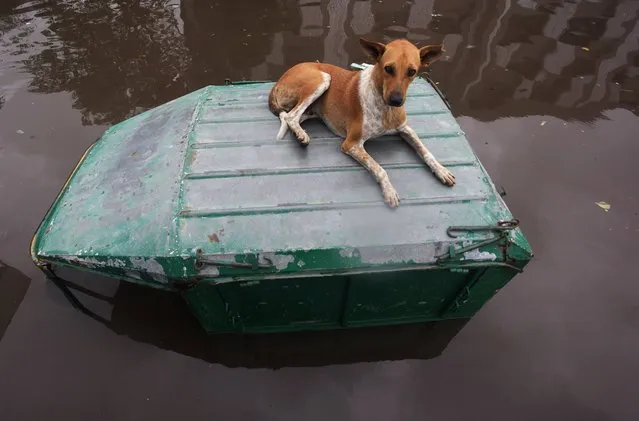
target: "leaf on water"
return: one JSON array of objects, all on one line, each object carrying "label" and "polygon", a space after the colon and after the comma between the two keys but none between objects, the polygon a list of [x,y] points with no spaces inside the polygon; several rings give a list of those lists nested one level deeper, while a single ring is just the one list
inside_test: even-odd
[{"label": "leaf on water", "polygon": [[588,47],[583,47],[581,48],[582,50],[588,52],[586,51],[590,51]]},{"label": "leaf on water", "polygon": [[607,212],[610,210],[611,206],[609,203],[602,201],[598,202],[595,202],[596,206],[597,205],[606,212]]},{"label": "leaf on water", "polygon": [[548,122],[544,120],[544,122],[543,120],[540,124],[540,126],[543,126]]}]

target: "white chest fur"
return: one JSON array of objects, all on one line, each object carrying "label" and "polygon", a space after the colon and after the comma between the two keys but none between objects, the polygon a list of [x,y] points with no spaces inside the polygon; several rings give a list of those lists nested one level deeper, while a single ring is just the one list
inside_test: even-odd
[{"label": "white chest fur", "polygon": [[384,114],[388,108],[374,83],[372,78],[373,66],[361,70],[358,88],[358,93],[363,115],[362,136],[362,142],[372,138],[387,134],[395,133],[397,130],[388,130],[383,126]]}]

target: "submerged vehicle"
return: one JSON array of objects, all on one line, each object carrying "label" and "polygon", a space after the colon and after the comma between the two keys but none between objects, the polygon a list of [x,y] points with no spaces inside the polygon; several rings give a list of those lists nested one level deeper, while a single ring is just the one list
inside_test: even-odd
[{"label": "submerged vehicle", "polygon": [[385,325],[471,317],[500,289],[506,285],[533,257],[528,242],[476,155],[436,86],[424,78],[417,78],[409,89],[406,106],[410,124],[433,154],[456,174],[457,185],[452,188],[442,185],[407,144],[395,135],[367,141],[367,149],[387,171],[402,200],[398,209],[388,209],[373,178],[357,163],[339,151],[340,140],[318,121],[304,123],[311,137],[310,147],[302,148],[289,132],[283,140],[275,140],[281,122],[268,111],[267,100],[272,82],[255,82],[206,87],[140,114],[108,129],[85,153],[42,222],[32,241],[32,259],[78,308],[83,306],[54,271],[60,266],[95,272],[128,282],[180,293],[206,332],[275,332]]}]

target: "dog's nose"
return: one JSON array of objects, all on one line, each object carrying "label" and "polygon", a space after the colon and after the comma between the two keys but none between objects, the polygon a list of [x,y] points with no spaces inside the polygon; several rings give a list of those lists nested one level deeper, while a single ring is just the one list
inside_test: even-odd
[{"label": "dog's nose", "polygon": [[388,103],[389,105],[394,107],[398,107],[402,105],[404,100],[402,94],[398,92],[392,92],[389,98],[389,102]]}]

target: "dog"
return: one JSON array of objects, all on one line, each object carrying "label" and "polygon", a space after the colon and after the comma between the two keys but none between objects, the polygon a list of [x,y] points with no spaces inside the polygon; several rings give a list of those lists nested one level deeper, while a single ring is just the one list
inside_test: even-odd
[{"label": "dog", "polygon": [[442,183],[452,187],[455,183],[455,176],[435,159],[408,124],[404,105],[408,88],[420,69],[426,68],[443,54],[443,45],[429,45],[419,48],[405,39],[399,39],[386,44],[371,41],[361,38],[360,44],[376,64],[360,71],[350,71],[330,64],[307,62],[297,64],[286,71],[271,89],[269,96],[269,110],[282,121],[277,137],[281,140],[289,128],[303,146],[307,146],[311,139],[299,123],[312,118],[320,118],[332,132],[344,139],[341,145],[341,150],[361,164],[374,178],[381,188],[384,200],[391,208],[398,207],[400,199],[386,172],[364,149],[365,142],[369,139],[388,134],[399,134],[419,155],[424,162]]}]

